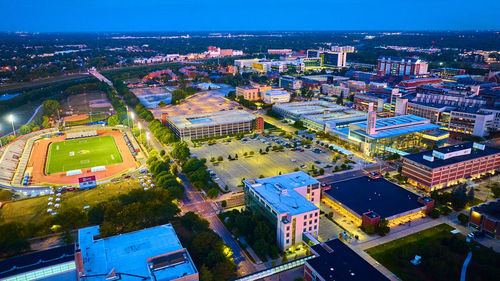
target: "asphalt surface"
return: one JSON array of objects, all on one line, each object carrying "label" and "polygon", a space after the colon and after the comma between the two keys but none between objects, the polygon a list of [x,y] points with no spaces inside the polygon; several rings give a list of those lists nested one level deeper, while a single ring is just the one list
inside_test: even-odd
[{"label": "asphalt surface", "polygon": [[185,212],[191,211],[196,213],[209,221],[211,229],[219,235],[225,243],[230,247],[233,252],[233,258],[238,267],[238,272],[240,276],[249,274],[258,271],[247,257],[241,248],[234,239],[231,234],[217,217],[217,209],[209,202],[204,200],[199,191],[194,188],[188,180],[185,175],[181,174],[179,176],[185,188],[185,196],[180,205],[182,211]]}]

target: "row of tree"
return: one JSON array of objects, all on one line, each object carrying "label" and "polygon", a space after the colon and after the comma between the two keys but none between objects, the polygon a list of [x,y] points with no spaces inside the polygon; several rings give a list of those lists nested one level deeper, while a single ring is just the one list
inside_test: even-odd
[{"label": "row of tree", "polygon": [[210,281],[229,280],[235,278],[236,266],[232,258],[232,251],[222,240],[218,235],[209,228],[209,222],[190,211],[180,218],[180,224],[174,225],[177,233],[183,245],[187,248],[199,271],[201,281]]},{"label": "row of tree", "polygon": [[158,187],[165,189],[175,198],[182,199],[184,195],[184,189],[183,185],[178,182],[176,177],[177,171],[177,166],[175,165],[170,166],[168,156],[163,152],[158,155],[152,151],[147,161],[149,169],[153,176],[153,178]]},{"label": "row of tree", "polygon": [[209,198],[213,198],[217,197],[219,193],[219,189],[217,184],[213,182],[209,173],[206,169],[205,163],[205,159],[201,160],[196,158],[191,158],[185,162],[182,166],[182,172],[187,175],[189,180],[193,186],[200,190],[204,190]]}]

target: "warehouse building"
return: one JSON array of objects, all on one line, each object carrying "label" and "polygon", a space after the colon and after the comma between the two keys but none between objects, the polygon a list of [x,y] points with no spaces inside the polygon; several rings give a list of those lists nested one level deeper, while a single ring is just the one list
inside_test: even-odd
[{"label": "warehouse building", "polygon": [[182,281],[199,281],[199,274],[188,252],[181,244],[171,224],[167,224],[155,227],[110,237],[100,238],[99,225],[80,229],[78,233],[78,243],[75,255],[76,264],[79,280],[91,281],[112,280],[150,280],[165,281],[169,280]]},{"label": "warehouse building", "polygon": [[311,251],[316,257],[310,259],[305,262],[304,271],[304,280],[309,281],[333,281],[338,280],[361,281],[388,281],[389,279],[347,245],[338,239],[333,239],[323,243],[311,246]]},{"label": "warehouse building", "polygon": [[454,145],[407,155],[403,157],[403,162],[402,175],[408,177],[410,183],[414,185],[425,189],[431,191],[471,179],[476,178],[487,173],[493,173],[500,168],[500,149],[490,147],[477,143],[470,142],[468,143]]},{"label": "warehouse building", "polygon": [[434,206],[433,198],[421,197],[383,178],[372,178],[365,176],[332,184],[330,189],[323,191],[323,202],[337,211],[351,219],[359,225],[364,226],[370,224],[376,226],[380,220],[385,219],[389,220],[389,226],[395,226],[399,224],[418,219],[424,216],[432,210]]},{"label": "warehouse building", "polygon": [[319,208],[321,192],[319,186],[319,182],[304,172],[300,171],[293,173],[260,179],[244,180],[245,203],[247,207],[253,211],[261,214],[276,226],[278,247],[283,250],[299,245],[303,242],[303,235],[307,234],[316,237],[319,232]]},{"label": "warehouse building", "polygon": [[254,131],[263,131],[264,127],[264,122],[261,117],[257,117],[243,110],[230,110],[228,111],[221,111],[209,113],[188,115],[176,116],[167,118],[167,124],[178,138],[182,140],[191,140],[212,138],[222,136],[241,133],[248,133]]}]

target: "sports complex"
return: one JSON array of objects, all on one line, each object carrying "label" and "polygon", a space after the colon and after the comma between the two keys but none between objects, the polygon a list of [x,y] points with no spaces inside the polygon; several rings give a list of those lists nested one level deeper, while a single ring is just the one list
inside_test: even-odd
[{"label": "sports complex", "polygon": [[22,184],[23,182],[16,182],[21,178],[25,185],[29,184],[72,185],[77,184],[80,177],[95,176],[96,180],[103,180],[137,167],[135,156],[139,150],[139,146],[129,132],[113,129],[81,127],[69,130],[63,133],[57,132],[35,136],[29,139],[23,153],[29,159],[24,168],[21,162],[13,179],[12,184]]}]

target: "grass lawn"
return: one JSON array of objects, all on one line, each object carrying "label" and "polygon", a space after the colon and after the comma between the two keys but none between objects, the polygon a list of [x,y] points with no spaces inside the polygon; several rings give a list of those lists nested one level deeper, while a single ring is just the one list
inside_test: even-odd
[{"label": "grass lawn", "polygon": [[109,165],[123,162],[122,157],[112,136],[102,136],[100,137],[94,137],[56,142],[50,144],[49,149],[46,167],[46,173],[56,173],[105,165]]},{"label": "grass lawn", "polygon": [[[127,181],[116,183],[110,183],[99,185],[95,188],[90,190],[82,191],[67,192],[61,196],[61,208],[67,208],[71,207],[82,208],[88,205],[92,206],[98,203],[103,202],[114,196],[126,193],[133,189],[141,187],[137,180],[127,180]],[[21,221],[27,223],[34,223],[49,217],[51,216],[46,212],[48,208],[48,197],[56,197],[52,195],[22,200],[11,203],[7,203],[0,211],[0,223],[5,223],[15,221]]]},{"label": "grass lawn", "polygon": [[65,122],[65,125],[68,126],[72,126],[83,125],[88,123],[101,121],[107,119],[108,115],[104,114],[92,114],[91,118],[89,117],[85,119],[76,121],[69,121]]},{"label": "grass lawn", "polygon": [[[437,226],[369,249],[366,252],[390,270],[402,280],[407,281],[420,280],[434,281],[459,280],[462,265],[467,255],[468,251],[472,249],[473,255],[467,271],[467,280],[494,280],[500,273],[498,266],[500,263],[500,254],[479,245],[475,243],[471,244],[465,242],[465,237],[460,234],[454,235],[450,232],[454,228],[446,224],[442,224]],[[422,264],[415,266],[409,262],[417,255],[422,256]]]}]

